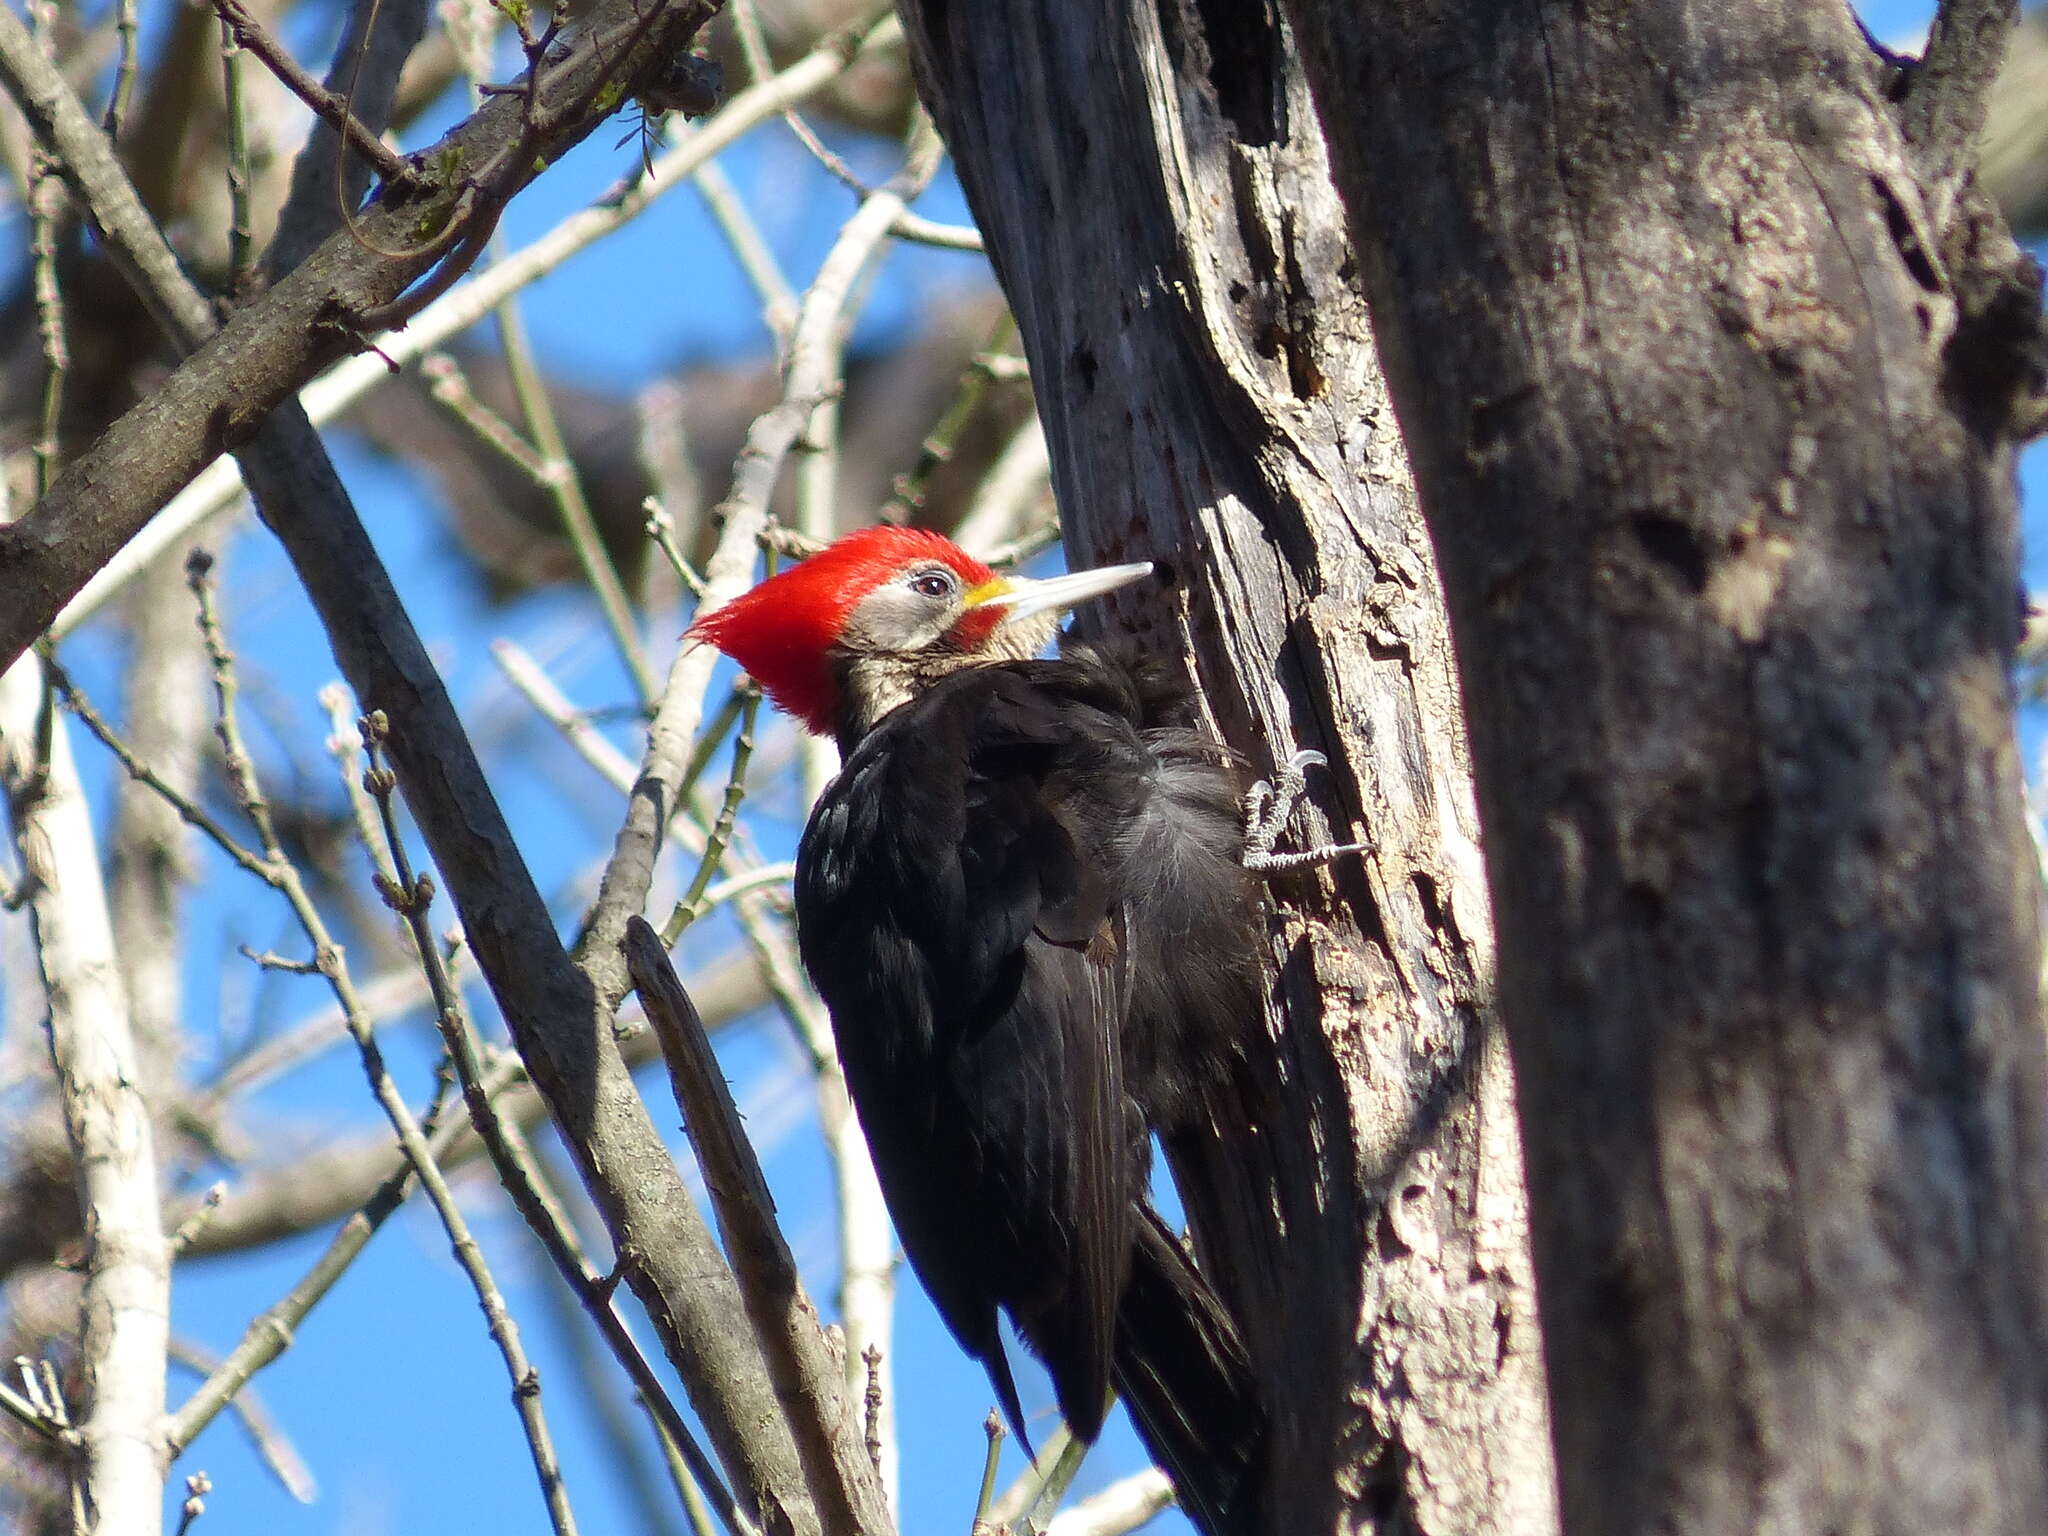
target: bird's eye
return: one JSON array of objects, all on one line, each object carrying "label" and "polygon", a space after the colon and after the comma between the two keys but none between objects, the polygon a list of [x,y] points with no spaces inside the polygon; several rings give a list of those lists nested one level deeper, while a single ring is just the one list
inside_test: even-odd
[{"label": "bird's eye", "polygon": [[927,571],[914,576],[911,582],[912,589],[919,594],[928,598],[938,599],[952,596],[954,589],[954,583],[951,577],[943,573]]}]

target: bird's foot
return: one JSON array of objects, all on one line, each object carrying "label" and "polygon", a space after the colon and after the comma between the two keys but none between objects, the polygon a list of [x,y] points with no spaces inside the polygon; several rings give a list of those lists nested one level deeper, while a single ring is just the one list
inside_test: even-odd
[{"label": "bird's foot", "polygon": [[1329,862],[1343,855],[1366,851],[1363,843],[1331,845],[1300,852],[1276,853],[1273,848],[1303,793],[1307,768],[1328,766],[1325,755],[1312,749],[1295,752],[1280,768],[1271,782],[1261,779],[1249,787],[1242,804],[1245,830],[1243,864],[1248,870],[1265,875]]}]

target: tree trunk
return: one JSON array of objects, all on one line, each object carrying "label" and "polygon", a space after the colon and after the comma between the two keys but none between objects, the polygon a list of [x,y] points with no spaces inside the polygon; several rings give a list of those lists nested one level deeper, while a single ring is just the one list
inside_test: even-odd
[{"label": "tree trunk", "polygon": [[[1174,591],[1124,600],[1118,614],[1197,676],[1219,733],[1265,772],[1299,745],[1326,749],[1334,765],[1312,798],[1344,807],[1336,830],[1370,840],[1368,855],[1274,882],[1277,985],[1241,1101],[1222,1108],[1214,1137],[1167,1147],[1207,1267],[1241,1317],[1276,1427],[1265,1530],[1542,1535],[1556,1518],[1509,1079],[1490,1017],[1491,941],[1446,623],[1306,88],[1274,16],[1252,9],[1217,36],[1204,31],[1211,7],[1011,0],[944,6],[906,2],[914,58],[1021,326],[1075,564],[1148,556],[1172,566]],[[1313,816],[1293,838],[1330,832]]]},{"label": "tree trunk", "polygon": [[1948,5],[1924,67],[1901,73],[1867,46],[1846,5],[1732,0],[1544,0],[1517,8],[1292,0],[1457,631],[1501,945],[1501,991],[1521,1095],[1565,1523],[1572,1532],[2037,1533],[2048,1529],[2048,1179],[2035,868],[2023,828],[2008,669],[2018,630],[2013,440],[2041,414],[2039,283],[1964,175],[2007,3]]}]

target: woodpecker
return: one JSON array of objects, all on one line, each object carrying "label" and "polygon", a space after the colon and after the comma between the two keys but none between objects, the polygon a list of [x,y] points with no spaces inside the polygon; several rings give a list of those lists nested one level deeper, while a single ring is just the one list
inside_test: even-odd
[{"label": "woodpecker", "polygon": [[[798,849],[795,901],[801,959],[830,1012],[848,1085],[906,1256],[961,1346],[980,1361],[1019,1436],[1023,1417],[997,1320],[1000,1310],[1047,1369],[1065,1422],[1084,1441],[1099,1433],[1114,1385],[1195,1522],[1211,1536],[1254,1528],[1267,1425],[1235,1322],[1148,1200],[1151,1134],[1185,1130],[1258,1017],[1260,913],[1231,757],[1193,729],[1188,698],[1155,665],[1067,638],[1057,659],[1041,659],[1065,610],[1149,575],[1149,564],[1120,565],[1040,581],[998,575],[935,532],[877,526],[852,534],[697,621],[690,635],[727,653],[808,730],[836,737],[845,762],[814,808]],[[1253,860],[1271,849],[1271,830],[1257,830]]]}]

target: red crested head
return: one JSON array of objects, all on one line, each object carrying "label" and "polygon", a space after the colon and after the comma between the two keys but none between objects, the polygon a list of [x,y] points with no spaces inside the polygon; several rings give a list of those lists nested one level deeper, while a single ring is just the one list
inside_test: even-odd
[{"label": "red crested head", "polygon": [[685,637],[711,644],[738,663],[780,708],[801,720],[812,732],[831,732],[838,700],[831,655],[844,641],[856,609],[878,589],[914,571],[936,566],[951,572],[961,592],[984,592],[998,580],[994,572],[936,531],[877,525],[856,531],[695,621]]}]

